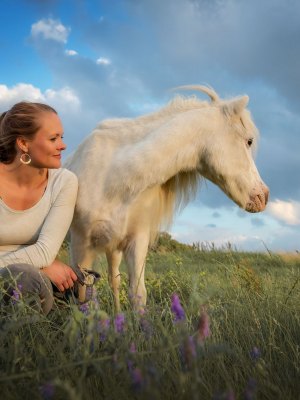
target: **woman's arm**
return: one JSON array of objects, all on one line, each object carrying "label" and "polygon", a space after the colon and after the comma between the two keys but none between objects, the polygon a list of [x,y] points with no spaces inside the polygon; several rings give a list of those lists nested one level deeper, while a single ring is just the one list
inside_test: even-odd
[{"label": "woman's arm", "polygon": [[23,263],[28,263],[38,268],[42,268],[51,265],[55,259],[72,221],[76,201],[78,186],[78,181],[76,176],[72,173],[67,173],[65,180],[62,181],[60,189],[46,217],[37,241],[33,244],[14,251],[5,256],[0,258],[0,268],[10,264]]}]

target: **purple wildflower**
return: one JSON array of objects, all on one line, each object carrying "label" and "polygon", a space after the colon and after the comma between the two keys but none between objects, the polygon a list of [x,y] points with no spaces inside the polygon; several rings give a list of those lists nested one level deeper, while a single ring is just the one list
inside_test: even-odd
[{"label": "purple wildflower", "polygon": [[200,316],[198,324],[198,331],[197,336],[198,342],[199,344],[203,344],[204,340],[211,335],[210,326],[210,320],[205,308],[203,307],[202,307]]},{"label": "purple wildflower", "polygon": [[122,333],[124,332],[125,322],[125,317],[123,313],[121,313],[116,316],[114,321],[115,331],[117,333]]},{"label": "purple wildflower", "polygon": [[98,291],[94,290],[93,291],[92,301],[96,309],[98,309],[100,305],[99,302],[99,300],[97,296],[97,292]]},{"label": "purple wildflower", "polygon": [[185,369],[189,369],[192,367],[194,359],[196,358],[196,349],[194,339],[192,336],[188,336],[184,341],[180,348],[180,356],[183,368]]},{"label": "purple wildflower", "polygon": [[258,360],[261,356],[261,352],[259,348],[255,347],[252,347],[254,348],[250,351],[250,355],[251,359],[255,362],[258,361]]},{"label": "purple wildflower", "polygon": [[87,300],[91,300],[93,297],[94,292],[93,287],[92,285],[86,285],[85,298]]},{"label": "purple wildflower", "polygon": [[39,387],[39,389],[41,396],[44,400],[49,400],[53,398],[55,390],[54,386],[52,383],[48,382]]},{"label": "purple wildflower", "polygon": [[22,284],[18,284],[15,290],[14,288],[12,291],[11,299],[12,297],[12,303],[15,304],[20,300],[22,296],[22,291],[21,293],[22,288]]},{"label": "purple wildflower", "polygon": [[18,290],[14,289],[13,288],[12,294],[12,298],[14,302],[18,302],[16,301],[20,300],[20,292]]},{"label": "purple wildflower", "polygon": [[248,382],[247,386],[245,390],[243,399],[246,400],[254,400],[255,398],[257,386],[256,381],[252,378],[250,378]]},{"label": "purple wildflower", "polygon": [[143,333],[145,334],[146,338],[150,338],[152,336],[153,332],[153,331],[152,327],[149,321],[145,317],[141,317],[140,322],[140,326]]},{"label": "purple wildflower", "polygon": [[106,340],[110,325],[110,319],[108,318],[102,318],[98,323],[97,327],[97,331],[99,334],[99,338],[101,342],[104,342]]},{"label": "purple wildflower", "polygon": [[185,344],[186,358],[188,358],[192,359],[196,357],[196,350],[194,340],[195,339],[191,336],[190,335],[187,339]]},{"label": "purple wildflower", "polygon": [[89,305],[88,303],[84,303],[79,306],[79,310],[85,315],[88,315],[89,313]]},{"label": "purple wildflower", "polygon": [[137,367],[136,367],[130,371],[130,373],[132,381],[132,389],[136,392],[140,391],[144,388],[145,384],[145,383],[141,369]]},{"label": "purple wildflower", "polygon": [[226,400],[235,400],[235,396],[233,390],[229,390],[229,391],[226,396],[225,399]]},{"label": "purple wildflower", "polygon": [[134,354],[135,352],[136,354],[137,349],[136,351],[136,346],[134,342],[132,342],[129,349],[130,353]]},{"label": "purple wildflower", "polygon": [[132,373],[132,372],[134,368],[134,364],[132,360],[133,359],[128,358],[127,363],[127,367],[129,372]]},{"label": "purple wildflower", "polygon": [[177,294],[173,294],[171,298],[171,311],[173,312],[174,316],[174,323],[185,320],[185,314],[184,310],[181,305],[179,297]]}]

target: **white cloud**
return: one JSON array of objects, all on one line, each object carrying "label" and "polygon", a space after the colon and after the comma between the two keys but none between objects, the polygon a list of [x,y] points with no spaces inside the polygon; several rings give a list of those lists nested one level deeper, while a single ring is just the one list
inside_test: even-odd
[{"label": "white cloud", "polygon": [[269,203],[268,206],[267,212],[273,216],[277,219],[290,225],[296,225],[300,224],[300,202],[292,201],[284,201],[277,199],[276,200]]},{"label": "white cloud", "polygon": [[64,87],[58,90],[51,89],[47,89],[44,93],[39,89],[30,84],[20,83],[10,88],[5,85],[0,85],[0,111],[6,110],[16,103],[23,100],[27,101],[42,102],[49,104],[55,108],[60,112],[68,112],[77,111],[80,106],[80,101],[79,99],[72,89],[68,87]]},{"label": "white cloud", "polygon": [[45,39],[50,39],[58,42],[65,43],[67,42],[67,39],[71,29],[66,27],[58,20],[54,20],[50,18],[48,19],[42,19],[35,23],[31,27],[31,34],[33,37],[37,37],[41,36]]},{"label": "white cloud", "polygon": [[66,51],[65,49],[65,54],[69,56],[73,56],[78,55],[78,52],[74,50],[68,49]]},{"label": "white cloud", "polygon": [[62,89],[58,90],[48,89],[46,90],[44,95],[47,102],[54,104],[62,110],[68,110],[71,108],[70,107],[74,110],[78,109],[80,105],[80,101],[79,99],[72,89],[68,87],[63,87]]},{"label": "white cloud", "polygon": [[5,85],[0,85],[0,105],[1,109],[5,109],[11,107],[15,103],[22,100],[35,101],[37,102],[45,100],[40,89],[35,87],[30,84],[20,83],[10,88]]},{"label": "white cloud", "polygon": [[99,65],[109,65],[111,64],[111,60],[110,60],[107,58],[101,57],[97,59],[96,62]]}]

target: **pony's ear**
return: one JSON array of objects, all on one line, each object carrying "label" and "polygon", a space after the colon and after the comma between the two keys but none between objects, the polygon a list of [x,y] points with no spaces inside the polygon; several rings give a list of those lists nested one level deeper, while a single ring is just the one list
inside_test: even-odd
[{"label": "pony's ear", "polygon": [[223,113],[227,116],[234,115],[239,115],[246,107],[249,101],[249,97],[246,95],[229,101],[228,101],[224,104],[222,106]]}]

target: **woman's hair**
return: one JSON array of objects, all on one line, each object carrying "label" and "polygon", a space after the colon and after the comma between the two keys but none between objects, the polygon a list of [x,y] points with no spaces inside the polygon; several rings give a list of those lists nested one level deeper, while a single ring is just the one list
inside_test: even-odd
[{"label": "woman's hair", "polygon": [[7,164],[12,163],[17,154],[16,141],[18,137],[23,137],[28,139],[32,139],[41,126],[39,117],[41,113],[48,112],[57,113],[53,108],[45,104],[40,103],[26,102],[23,101],[15,104],[10,110],[3,112],[0,116],[0,162]]}]

